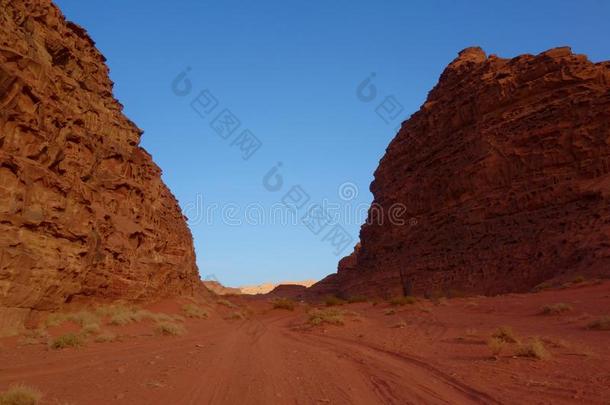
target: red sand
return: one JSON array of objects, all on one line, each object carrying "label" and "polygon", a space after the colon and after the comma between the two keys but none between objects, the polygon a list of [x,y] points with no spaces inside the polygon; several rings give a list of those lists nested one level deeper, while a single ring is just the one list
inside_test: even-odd
[{"label": "red sand", "polygon": [[[114,403],[135,404],[279,404],[474,403],[532,403],[547,404],[570,403],[610,403],[610,331],[592,331],[585,327],[592,320],[610,313],[610,281],[599,284],[578,286],[532,294],[514,294],[505,296],[451,299],[435,304],[425,299],[412,306],[394,307],[384,302],[351,304],[338,307],[344,311],[356,311],[360,316],[345,315],[345,325],[305,327],[308,307],[303,303],[293,311],[273,309],[268,300],[237,297],[233,301],[248,308],[251,313],[248,320],[224,320],[234,310],[221,305],[208,305],[212,313],[208,320],[186,320],[187,334],[177,337],[160,337],[152,333],[150,324],[142,323],[114,329],[129,336],[118,343],[90,343],[79,349],[51,350],[44,345],[24,346],[15,338],[0,339],[0,391],[14,383],[25,383],[43,392],[43,403],[98,404]],[[511,326],[522,341],[535,335],[545,340],[552,357],[545,361],[513,356],[517,345],[511,345],[495,360],[485,342],[496,327]],[[541,306],[560,302],[570,304],[575,310],[562,315],[547,316],[539,314]],[[181,302],[173,299],[150,307],[154,310],[178,314]],[[65,330],[55,328],[50,331],[55,335]],[[391,308],[396,314],[384,315]]]}]

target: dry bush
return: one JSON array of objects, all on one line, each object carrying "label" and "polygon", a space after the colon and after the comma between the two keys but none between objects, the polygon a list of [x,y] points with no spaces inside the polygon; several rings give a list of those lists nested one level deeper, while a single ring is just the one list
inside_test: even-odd
[{"label": "dry bush", "polygon": [[207,311],[204,309],[196,305],[192,304],[187,304],[182,307],[184,314],[189,318],[207,319],[208,315]]},{"label": "dry bush", "polygon": [[294,301],[287,298],[277,298],[279,299],[274,299],[272,302],[274,310],[275,309],[281,309],[293,311],[295,308],[295,303]]},{"label": "dry bush", "polygon": [[95,334],[99,333],[101,329],[99,324],[88,324],[84,326],[83,326],[81,330],[83,334]]},{"label": "dry bush", "polygon": [[225,319],[230,320],[244,320],[248,319],[248,315],[243,311],[235,311],[226,317],[225,318]]},{"label": "dry bush", "polygon": [[40,328],[36,329],[30,329],[25,331],[21,340],[20,343],[24,345],[29,345],[42,344],[48,341],[49,337],[48,333],[45,329]]},{"label": "dry bush", "polygon": [[410,305],[414,304],[418,301],[415,297],[409,296],[402,296],[400,297],[396,297],[391,299],[389,302],[391,305],[398,306]]},{"label": "dry bush", "polygon": [[67,321],[66,316],[65,314],[57,313],[50,313],[45,320],[45,324],[48,328],[49,327],[57,326],[66,321]]},{"label": "dry bush", "polygon": [[313,326],[324,324],[343,325],[344,323],[343,312],[337,309],[333,308],[329,308],[325,309],[314,309],[309,312],[309,316],[308,323]]},{"label": "dry bush", "polygon": [[100,320],[99,316],[89,311],[83,310],[72,314],[68,314],[68,319],[73,322],[81,326],[84,326],[92,324],[99,324]]},{"label": "dry bush", "polygon": [[384,315],[388,315],[387,316],[396,314],[396,311],[393,309],[388,309],[384,311]]},{"label": "dry bush", "polygon": [[139,311],[132,308],[123,307],[119,308],[116,308],[116,310],[109,314],[109,323],[112,325],[122,326],[125,325],[143,320],[144,311]]},{"label": "dry bush", "polygon": [[597,319],[590,322],[587,326],[588,329],[598,330],[602,330],[605,331],[610,330],[610,316],[604,316],[602,317]]},{"label": "dry bush", "polygon": [[238,308],[238,306],[230,301],[226,299],[221,299],[223,298],[216,300],[217,304],[225,306],[231,308]]},{"label": "dry bush", "polygon": [[126,307],[115,307],[113,311],[110,312],[109,324],[120,326],[136,322],[141,322],[147,320],[155,322],[169,322],[180,321],[180,315],[174,316],[163,313],[156,313],[148,310]]},{"label": "dry bush", "polygon": [[550,281],[546,281],[544,282],[539,284],[532,289],[533,292],[537,292],[552,288],[553,286],[553,285]]},{"label": "dry bush", "polygon": [[507,343],[503,340],[499,338],[495,337],[492,337],[487,340],[487,345],[491,351],[493,356],[497,357],[498,356],[499,356],[505,347]]},{"label": "dry bush", "polygon": [[501,340],[506,343],[516,343],[519,341],[518,340],[515,334],[511,328],[507,326],[500,326],[492,335],[492,337]]},{"label": "dry bush", "polygon": [[99,343],[112,342],[117,340],[118,336],[114,333],[106,331],[101,333],[95,337],[95,342]]},{"label": "dry bush", "polygon": [[31,387],[23,385],[13,385],[5,392],[0,393],[0,405],[34,405],[38,404],[42,395],[39,391]]},{"label": "dry bush", "polygon": [[336,306],[343,305],[347,302],[335,296],[330,295],[332,296],[327,296],[324,301],[326,306],[330,307],[332,306]]},{"label": "dry bush", "polygon": [[545,347],[542,341],[538,338],[534,338],[528,342],[519,346],[516,353],[517,356],[524,357],[534,358],[540,360],[546,359],[550,357],[550,354]]},{"label": "dry bush", "polygon": [[156,324],[154,329],[156,333],[161,335],[168,336],[174,336],[183,335],[186,331],[183,325],[181,325],[173,322],[161,321]]},{"label": "dry bush", "polygon": [[54,349],[73,348],[82,346],[84,344],[84,340],[82,336],[78,334],[73,333],[69,333],[58,337],[52,340],[49,346]]},{"label": "dry bush", "polygon": [[368,300],[369,299],[365,296],[359,295],[354,295],[356,296],[352,296],[348,297],[347,302],[350,303],[358,303],[367,302]]},{"label": "dry bush", "polygon": [[546,305],[542,307],[540,313],[544,315],[557,315],[572,311],[573,309],[574,308],[570,305],[565,303],[558,303],[550,305]]}]

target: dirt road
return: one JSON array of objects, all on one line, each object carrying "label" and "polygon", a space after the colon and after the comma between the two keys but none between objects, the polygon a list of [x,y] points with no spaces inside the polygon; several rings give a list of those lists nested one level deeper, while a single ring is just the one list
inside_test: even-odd
[{"label": "dirt road", "polygon": [[[385,304],[374,306],[369,303],[346,306],[345,311],[357,311],[359,319],[349,320],[342,326],[303,327],[307,319],[308,307],[298,307],[295,311],[273,310],[268,302],[239,303],[250,308],[249,319],[228,320],[226,310],[220,308],[206,320],[186,320],[187,332],[184,336],[168,337],[154,335],[148,323],[129,325],[122,329],[124,340],[107,343],[89,343],[78,349],[51,350],[45,345],[24,345],[16,339],[0,341],[0,390],[16,382],[40,388],[45,403],[54,404],[445,404],[544,403],[603,403],[609,396],[610,370],[608,363],[609,332],[591,332],[582,327],[584,316],[610,303],[610,283],[582,294],[577,290],[533,297],[518,296],[456,300],[444,306],[415,306],[393,310]],[[549,346],[554,357],[545,361],[519,358],[511,352],[492,359],[484,338],[495,325],[514,324],[517,334],[543,336],[549,341],[562,342],[562,346]],[[540,304],[559,299],[576,304],[575,314],[558,317],[542,317],[535,313]]]}]

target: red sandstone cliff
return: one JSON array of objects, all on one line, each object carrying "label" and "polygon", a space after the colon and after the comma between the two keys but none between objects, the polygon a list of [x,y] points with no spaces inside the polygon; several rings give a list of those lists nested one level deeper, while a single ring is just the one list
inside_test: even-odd
[{"label": "red sandstone cliff", "polygon": [[122,106],[113,96],[105,60],[83,28],[66,20],[58,9],[48,0],[15,1],[0,0],[0,308],[49,309],[86,296],[132,299],[140,299],[191,292],[200,286],[191,235],[176,200],[161,180],[161,171],[153,162],[150,155],[138,145],[142,131],[122,114]]},{"label": "red sandstone cliff", "polygon": [[547,279],[569,273],[610,273],[610,62],[592,63],[585,56],[573,54],[569,48],[554,49],[536,56],[524,55],[511,59],[488,56],[479,48],[470,48],[463,51],[445,70],[423,106],[403,126],[389,146],[376,172],[371,188],[375,204],[381,206],[386,214],[391,204],[402,203],[407,207],[407,218],[415,218],[418,224],[393,225],[386,215],[382,225],[369,213],[370,224],[363,225],[360,234],[361,248],[339,263],[339,271],[314,286],[312,292],[325,293],[382,295],[441,293],[451,290],[489,294],[526,290]]}]

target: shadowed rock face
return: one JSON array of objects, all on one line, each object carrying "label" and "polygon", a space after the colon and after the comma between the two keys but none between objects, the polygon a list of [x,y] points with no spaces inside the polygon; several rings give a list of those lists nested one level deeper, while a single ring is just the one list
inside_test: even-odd
[{"label": "shadowed rock face", "polygon": [[524,55],[511,59],[488,56],[479,48],[470,48],[463,51],[446,69],[425,103],[403,126],[389,146],[376,172],[371,188],[375,204],[387,214],[393,203],[406,205],[406,224],[392,224],[386,214],[382,223],[376,215],[380,210],[370,210],[368,223],[361,228],[359,249],[339,263],[339,271],[313,287],[311,292],[330,291],[343,295],[362,294],[388,296],[406,293],[421,294],[454,291],[489,294],[526,290],[548,279],[567,274],[610,273],[610,62],[592,63],[585,56],[573,54],[569,48],[557,48],[536,56]]},{"label": "shadowed rock face", "polygon": [[112,96],[112,86],[104,60],[83,28],[66,20],[55,6],[44,0],[20,1],[0,0],[0,307],[32,309],[52,309],[63,303],[89,296],[108,298],[141,299],[192,292],[199,284],[191,235],[176,200],[161,180],[161,172],[144,149],[138,146],[142,132],[122,114],[122,105]]}]

